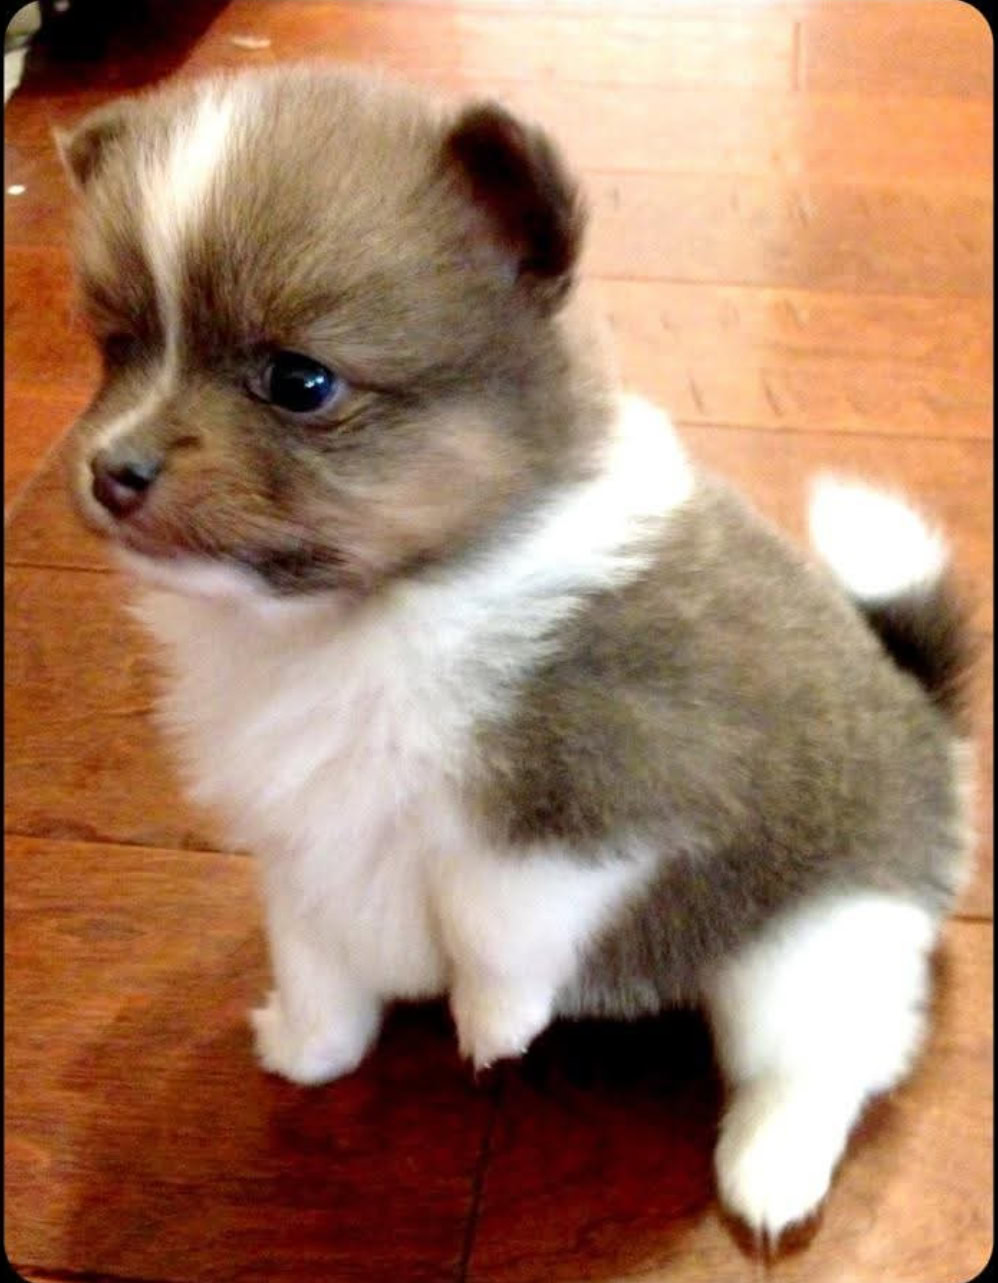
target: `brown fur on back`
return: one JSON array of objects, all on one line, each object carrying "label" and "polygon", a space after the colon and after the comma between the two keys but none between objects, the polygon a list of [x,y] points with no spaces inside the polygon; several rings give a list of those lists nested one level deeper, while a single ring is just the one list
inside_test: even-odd
[{"label": "brown fur on back", "polygon": [[581,858],[599,859],[637,839],[660,852],[660,869],[647,891],[593,949],[577,991],[563,996],[564,1009],[626,1014],[696,997],[705,968],[754,934],[763,922],[806,896],[849,886],[911,895],[938,912],[950,905],[963,851],[959,810],[952,789],[951,728],[917,683],[893,664],[857,611],[816,567],[811,567],[719,482],[704,481],[694,499],[675,515],[651,568],[623,589],[593,597],[560,637],[557,652],[525,681],[513,715],[484,729],[480,739],[482,770],[479,803],[500,843],[525,848],[539,839],[556,840]]}]

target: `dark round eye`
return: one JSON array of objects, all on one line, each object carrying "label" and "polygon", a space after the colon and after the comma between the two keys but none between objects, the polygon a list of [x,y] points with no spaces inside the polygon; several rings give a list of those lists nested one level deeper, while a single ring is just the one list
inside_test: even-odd
[{"label": "dark round eye", "polygon": [[298,414],[314,412],[326,405],[338,394],[344,384],[339,377],[320,363],[302,354],[290,351],[278,351],[267,360],[259,380],[259,390],[263,398],[279,408]]}]

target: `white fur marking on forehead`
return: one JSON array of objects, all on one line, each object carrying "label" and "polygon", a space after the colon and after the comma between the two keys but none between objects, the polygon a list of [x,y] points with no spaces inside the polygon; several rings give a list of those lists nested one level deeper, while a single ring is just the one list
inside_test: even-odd
[{"label": "white fur marking on forehead", "polygon": [[231,133],[235,104],[232,91],[209,85],[176,126],[165,159],[153,167],[146,190],[146,221],[159,239],[159,247],[172,257],[205,211],[206,199],[225,153]]},{"label": "white fur marking on forehead", "polygon": [[208,84],[175,127],[165,158],[149,161],[144,182],[144,232],[165,332],[168,376],[172,378],[176,371],[180,324],[179,279],[185,245],[197,229],[207,206],[207,198],[226,151],[236,107],[231,88]]},{"label": "white fur marking on forehead", "polygon": [[[177,127],[166,156],[148,160],[141,178],[144,208],[143,229],[165,340],[164,362],[146,393],[135,406],[106,423],[94,440],[91,456],[106,448],[156,413],[177,382],[180,326],[179,274],[184,244],[204,211],[206,197],[229,138],[234,105],[231,95],[223,93],[217,86],[209,86]],[[82,478],[82,491],[89,494],[89,478]]]}]

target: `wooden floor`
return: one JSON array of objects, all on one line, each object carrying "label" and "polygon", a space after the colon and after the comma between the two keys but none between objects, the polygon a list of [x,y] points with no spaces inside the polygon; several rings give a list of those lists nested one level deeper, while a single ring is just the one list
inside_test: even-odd
[{"label": "wooden floor", "polygon": [[[752,1283],[960,1283],[982,1269],[992,1244],[992,299],[992,40],[982,17],[958,0],[719,5],[632,0],[323,1],[159,4],[171,20],[116,37],[98,62],[65,62],[38,52],[6,113],[6,606],[6,1252],[27,1279],[168,1280],[172,1283],[396,1281]],[[243,1013],[263,989],[265,965],[249,859],[217,849],[206,821],[180,802],[149,726],[149,661],[121,610],[122,586],[66,512],[54,446],[94,385],[95,364],[73,321],[67,263],[67,203],[48,133],[51,125],[170,71],[261,64],[305,54],[381,64],[451,91],[491,92],[550,125],[586,176],[594,217],[588,265],[618,338],[627,381],[671,407],[696,454],[743,485],[769,514],[799,535],[806,477],[829,464],[906,487],[948,526],[982,648],[971,695],[981,762],[980,863],[940,950],[935,1029],[916,1076],[864,1120],[815,1236],[772,1261],[757,1258],[717,1213],[709,1169],[720,1098],[703,1027],[689,1015],[624,1028],[575,1026],[546,1034],[525,1061],[476,1082],[459,1061],[443,1010],[400,1010],[368,1063],[344,1083],[308,1092],[265,1076],[253,1067]]]}]

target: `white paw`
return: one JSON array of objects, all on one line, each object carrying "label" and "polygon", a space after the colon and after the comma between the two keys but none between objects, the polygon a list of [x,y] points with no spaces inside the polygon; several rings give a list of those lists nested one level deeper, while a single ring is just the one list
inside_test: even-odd
[{"label": "white paw", "polygon": [[829,1188],[834,1169],[848,1137],[848,1127],[832,1119],[835,1110],[823,1110],[820,1098],[795,1094],[783,1083],[767,1080],[740,1088],[725,1116],[715,1154],[715,1170],[720,1198],[727,1210],[742,1219],[751,1230],[775,1242],[786,1229],[810,1217],[819,1208]]},{"label": "white paw", "polygon": [[519,1057],[550,1021],[550,1001],[545,998],[500,986],[490,987],[458,985],[452,994],[451,1005],[457,1030],[461,1054],[472,1061],[476,1069],[483,1069],[502,1059]]},{"label": "white paw", "polygon": [[256,1055],[264,1069],[300,1085],[316,1085],[334,1080],[352,1071],[362,1060],[373,1038],[374,1031],[367,1025],[353,1029],[301,1027],[288,1019],[279,995],[272,990],[264,1006],[250,1011],[250,1021],[254,1031]]}]

